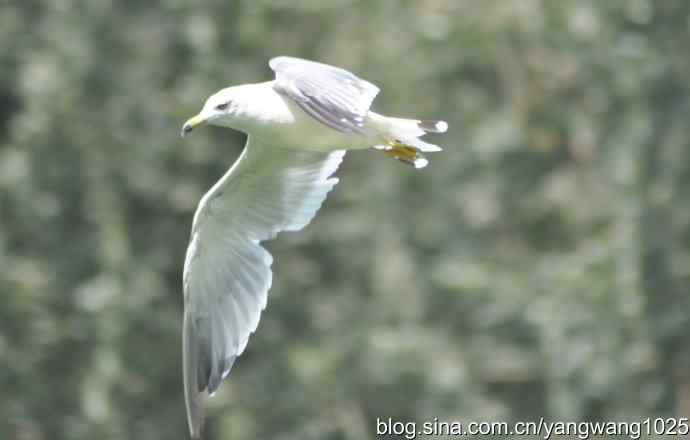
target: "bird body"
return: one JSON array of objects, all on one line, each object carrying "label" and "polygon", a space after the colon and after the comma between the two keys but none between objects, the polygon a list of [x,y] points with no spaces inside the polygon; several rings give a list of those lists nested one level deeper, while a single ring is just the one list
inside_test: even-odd
[{"label": "bird body", "polygon": [[268,63],[276,73],[276,80],[225,88],[209,97],[200,113],[186,122],[182,130],[183,135],[204,123],[236,129],[248,133],[248,141],[241,155],[225,175],[203,196],[195,213],[184,266],[183,374],[186,404],[191,437],[200,438],[203,419],[203,397],[214,393],[246,346],[250,335],[256,330],[272,281],[272,256],[261,246],[261,242],[275,237],[278,232],[300,230],[309,223],[339,179],[331,177],[343,159],[346,149],[375,149],[420,169],[428,163],[421,152],[441,151],[439,147],[418,139],[426,132],[446,132],[447,124],[442,121],[425,121],[388,117],[369,111],[379,88],[349,72],[332,66],[291,57],[276,57]]},{"label": "bird body", "polygon": [[[364,117],[361,133],[346,133],[332,129],[307,114],[291,99],[276,91],[276,81],[265,82],[228,87],[219,91],[208,100],[215,102],[233,101],[237,103],[237,117],[214,120],[214,125],[223,126],[268,139],[280,139],[275,145],[278,148],[286,148],[309,151],[328,152],[343,149],[351,150],[368,149],[378,145],[384,145],[396,136],[396,121],[400,121],[404,132],[406,122],[416,123],[419,121],[385,117],[369,110]],[[309,133],[309,141],[305,142],[305,133]]]}]

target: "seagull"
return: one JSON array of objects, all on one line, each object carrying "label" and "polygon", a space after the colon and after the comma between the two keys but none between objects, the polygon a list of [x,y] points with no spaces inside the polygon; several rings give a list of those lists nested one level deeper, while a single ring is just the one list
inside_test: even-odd
[{"label": "seagull", "polygon": [[418,139],[424,134],[446,132],[447,122],[387,117],[369,110],[372,102],[379,91],[378,87],[341,68],[293,57],[281,56],[270,60],[269,66],[275,73],[275,80],[225,88],[210,96],[199,113],[185,122],[180,133],[184,136],[203,124],[232,128],[247,134],[247,142],[240,156],[227,172],[201,199],[194,216],[183,272],[184,309],[182,342],[184,391],[190,435],[194,439],[201,439],[205,398],[214,394],[246,347],[250,335],[256,330],[272,281],[272,256],[260,243],[273,238],[281,231],[299,231],[310,222],[338,180],[332,176],[342,161],[346,150],[372,149],[419,169],[429,164],[423,153],[441,151],[440,147]]}]

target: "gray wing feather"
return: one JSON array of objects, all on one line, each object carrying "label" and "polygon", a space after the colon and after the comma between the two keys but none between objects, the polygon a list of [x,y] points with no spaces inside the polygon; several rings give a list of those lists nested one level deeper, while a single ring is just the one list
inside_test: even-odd
[{"label": "gray wing feather", "polygon": [[350,72],[333,66],[297,58],[281,56],[271,59],[269,64],[276,74],[275,90],[294,101],[300,108],[315,119],[329,127],[344,133],[364,134],[364,121],[373,100],[379,92],[379,88],[367,81],[361,79]]},{"label": "gray wing feather", "polygon": [[291,150],[266,145],[252,138],[235,164],[202,198],[194,218],[192,234],[185,261],[183,278],[185,301],[183,328],[183,367],[185,395],[191,436],[199,439],[203,417],[203,398],[205,394],[213,394],[230,370],[236,358],[244,351],[250,334],[256,330],[272,280],[272,257],[261,245],[262,241],[270,239],[282,230],[299,230],[309,223],[336,182],[332,176],[346,152],[317,153]]}]

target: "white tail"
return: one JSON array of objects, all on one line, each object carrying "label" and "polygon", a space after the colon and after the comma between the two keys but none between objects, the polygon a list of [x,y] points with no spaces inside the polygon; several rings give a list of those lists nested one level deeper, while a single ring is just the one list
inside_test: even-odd
[{"label": "white tail", "polygon": [[385,138],[392,140],[396,140],[400,143],[412,146],[423,152],[434,152],[443,150],[439,146],[422,141],[418,138],[428,133],[443,133],[447,131],[449,125],[444,121],[407,119],[403,118],[387,117],[370,112],[369,117],[378,126]]},{"label": "white tail", "polygon": [[418,138],[428,133],[443,133],[447,131],[448,125],[445,121],[421,120],[388,117],[369,112],[369,119],[375,123],[383,136],[385,145],[375,147],[382,150],[389,155],[404,162],[412,165],[416,168],[424,168],[429,162],[420,152],[435,152],[442,151],[441,147],[424,141]]}]

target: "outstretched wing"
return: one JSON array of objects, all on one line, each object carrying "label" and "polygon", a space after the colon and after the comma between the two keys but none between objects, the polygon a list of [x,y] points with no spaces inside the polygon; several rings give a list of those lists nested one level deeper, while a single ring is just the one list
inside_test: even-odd
[{"label": "outstretched wing", "polygon": [[317,153],[276,148],[251,138],[236,163],[203,197],[196,211],[184,268],[184,288],[185,306],[183,328],[183,361],[185,394],[190,430],[193,438],[199,438],[203,416],[202,398],[205,392],[213,394],[230,370],[236,357],[242,353],[252,332],[256,329],[261,313],[265,306],[272,278],[271,267],[272,257],[259,243],[271,238],[282,230],[300,230],[309,223],[338,179],[330,178],[341,162],[345,152]]},{"label": "outstretched wing", "polygon": [[275,90],[294,101],[301,109],[318,121],[336,130],[346,133],[363,133],[364,120],[374,98],[379,93],[379,88],[347,71],[333,66],[292,57],[281,56],[270,60],[269,65],[275,71],[276,79],[274,86]]}]

